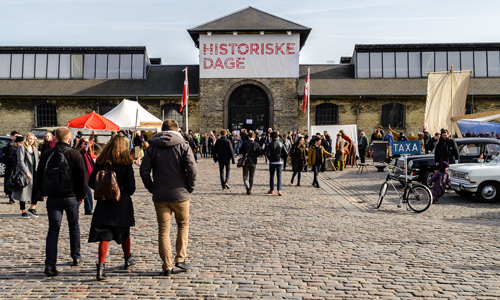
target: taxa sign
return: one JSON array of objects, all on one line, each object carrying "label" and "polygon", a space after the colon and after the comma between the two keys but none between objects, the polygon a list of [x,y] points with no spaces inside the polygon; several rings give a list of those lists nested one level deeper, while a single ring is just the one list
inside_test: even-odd
[{"label": "taxa sign", "polygon": [[299,77],[299,34],[285,35],[255,35],[251,34],[247,35],[200,35],[200,78],[295,78]]}]

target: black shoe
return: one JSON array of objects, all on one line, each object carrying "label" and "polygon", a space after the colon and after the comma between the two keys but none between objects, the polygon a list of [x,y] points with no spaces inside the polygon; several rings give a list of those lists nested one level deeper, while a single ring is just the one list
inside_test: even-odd
[{"label": "black shoe", "polygon": [[104,280],[108,277],[106,277],[105,268],[105,263],[99,263],[97,264],[96,265],[97,269],[97,273],[96,278],[98,281]]},{"label": "black shoe", "polygon": [[170,270],[163,271],[163,276],[171,276],[172,274],[173,269],[168,269]]},{"label": "black shoe", "polygon": [[316,186],[316,183],[314,182],[311,184],[314,186]]},{"label": "black shoe", "polygon": [[23,214],[22,212],[21,218],[24,219],[29,219],[30,218],[30,214],[29,216],[25,211]]},{"label": "black shoe", "polygon": [[132,255],[131,255],[128,257],[123,258],[125,259],[124,269],[126,270],[132,266],[136,264],[135,258],[134,260],[132,257]]},{"label": "black shoe", "polygon": [[45,274],[50,277],[57,276],[58,274],[58,272],[55,265],[47,265],[49,264],[45,265],[44,274]]},{"label": "black shoe", "polygon": [[297,183],[297,186],[300,186],[300,183]]},{"label": "black shoe", "polygon": [[29,215],[32,215],[30,216],[38,218],[39,216],[36,212],[36,210],[34,209],[28,209],[27,211]]},{"label": "black shoe", "polygon": [[73,259],[72,267],[73,266],[78,266],[83,265],[84,262],[82,258],[76,258],[78,259]]},{"label": "black shoe", "polygon": [[175,267],[180,268],[184,270],[188,270],[190,269],[188,265],[184,262],[177,262],[176,264],[175,262]]},{"label": "black shoe", "polygon": [[93,215],[93,212],[89,211],[91,212],[85,212],[85,215]]},{"label": "black shoe", "polygon": [[294,178],[292,176],[291,183],[292,184],[293,184]]},{"label": "black shoe", "polygon": [[321,188],[320,187],[319,183],[316,183],[315,187],[317,188]]},{"label": "black shoe", "polygon": [[9,199],[9,204],[13,204],[16,202],[12,199]]},{"label": "black shoe", "polygon": [[246,188],[246,194],[249,195],[251,194],[251,192],[250,188]]}]

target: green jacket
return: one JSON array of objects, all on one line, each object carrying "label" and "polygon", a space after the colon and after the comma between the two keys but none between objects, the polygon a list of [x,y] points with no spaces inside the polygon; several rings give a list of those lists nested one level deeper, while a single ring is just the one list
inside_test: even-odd
[{"label": "green jacket", "polygon": [[358,143],[358,148],[361,149],[366,149],[368,146],[368,140],[366,136],[362,137],[360,137],[360,139]]}]

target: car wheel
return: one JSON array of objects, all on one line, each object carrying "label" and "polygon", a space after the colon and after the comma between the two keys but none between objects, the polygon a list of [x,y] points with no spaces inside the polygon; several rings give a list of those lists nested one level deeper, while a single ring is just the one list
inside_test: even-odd
[{"label": "car wheel", "polygon": [[430,190],[431,188],[432,190],[433,184],[429,184],[429,182],[432,177],[434,173],[434,171],[429,170],[424,172],[423,173],[421,179],[422,184],[423,184],[429,188]]},{"label": "car wheel", "polygon": [[500,186],[498,183],[494,182],[484,182],[480,184],[478,189],[476,193],[475,192],[476,197],[479,201],[486,202],[486,203],[497,202],[500,198]]},{"label": "car wheel", "polygon": [[467,197],[472,195],[473,193],[468,191],[464,191],[463,190],[459,191],[456,191],[454,192],[460,196]]},{"label": "car wheel", "polygon": [[5,175],[5,171],[6,167],[4,163],[2,162],[0,162],[0,177],[3,177]]}]

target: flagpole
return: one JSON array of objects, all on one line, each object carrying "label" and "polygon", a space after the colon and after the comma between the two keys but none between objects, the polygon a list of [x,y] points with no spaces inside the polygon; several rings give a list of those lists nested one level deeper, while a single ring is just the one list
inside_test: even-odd
[{"label": "flagpole", "polygon": [[310,67],[308,67],[307,78],[307,82],[308,88],[307,86],[308,94],[307,92],[308,114],[308,126],[307,124],[308,132],[309,136],[311,136],[310,127]]},{"label": "flagpole", "polygon": [[[187,98],[186,105],[186,132],[189,132],[189,128],[188,113],[188,102],[189,102]],[[188,67],[186,67],[186,80],[188,80]]]}]

